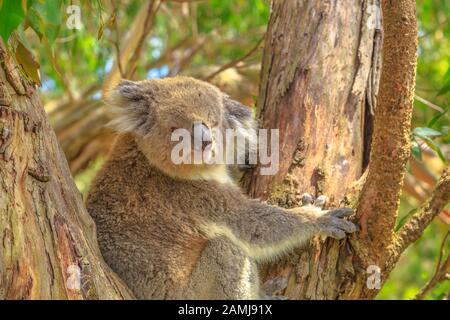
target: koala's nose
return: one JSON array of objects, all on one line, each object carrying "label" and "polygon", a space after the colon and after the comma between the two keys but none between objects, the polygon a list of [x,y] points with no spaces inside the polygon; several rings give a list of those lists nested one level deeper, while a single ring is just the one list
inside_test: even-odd
[{"label": "koala's nose", "polygon": [[211,143],[212,145],[212,135],[210,130],[204,123],[200,122],[196,122],[193,126],[194,136],[193,138],[194,142],[194,149],[197,150],[205,150]]}]

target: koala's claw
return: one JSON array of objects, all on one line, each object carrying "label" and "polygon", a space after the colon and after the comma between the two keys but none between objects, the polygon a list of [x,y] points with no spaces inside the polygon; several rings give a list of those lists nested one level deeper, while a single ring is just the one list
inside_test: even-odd
[{"label": "koala's claw", "polygon": [[324,208],[328,201],[329,200],[327,196],[323,195],[320,196],[315,199],[315,200],[313,205],[322,209]]},{"label": "koala's claw", "polygon": [[331,210],[325,214],[327,215],[338,218],[342,218],[350,216],[353,214],[353,210],[350,208],[339,208]]},{"label": "koala's claw", "polygon": [[322,211],[318,209],[323,209],[328,201],[329,200],[327,196],[323,195],[320,196],[315,199],[312,195],[308,193],[304,193],[301,199],[304,207],[313,206],[320,212],[317,220],[317,224],[320,231],[323,235],[331,237],[337,239],[342,239],[346,237],[346,233],[353,233],[357,231],[356,225],[349,221],[342,219],[350,216],[353,214],[353,210],[350,208],[340,208],[329,210]]},{"label": "koala's claw", "polygon": [[307,193],[304,193],[301,197],[301,201],[303,206],[305,206],[312,205],[321,209],[323,209],[328,201],[329,200],[327,196],[323,195],[320,196],[315,199],[314,198],[311,194]]},{"label": "koala's claw", "polygon": [[351,222],[345,220],[341,220],[337,218],[331,217],[330,216],[330,221],[320,223],[320,228],[323,235],[331,237],[339,240],[344,238],[346,237],[346,233],[353,233],[357,231],[357,229],[355,225]]},{"label": "koala's claw", "polygon": [[325,235],[339,240],[345,238],[346,233],[353,233],[357,231],[357,228],[355,224],[342,218],[350,216],[353,212],[351,208],[340,208],[331,210],[321,217],[318,220],[319,227],[322,233]]},{"label": "koala's claw", "polygon": [[313,204],[314,200],[313,196],[312,195],[308,193],[304,193],[301,198],[302,204],[304,206]]},{"label": "koala's claw", "polygon": [[287,287],[288,281],[286,277],[278,276],[267,281],[262,285],[262,289],[264,293],[267,297],[277,296],[278,295],[276,294],[281,292]]},{"label": "koala's claw", "polygon": [[323,234],[329,237],[331,237],[335,239],[340,240],[346,237],[346,233],[343,231],[337,228],[331,227],[324,229]]}]

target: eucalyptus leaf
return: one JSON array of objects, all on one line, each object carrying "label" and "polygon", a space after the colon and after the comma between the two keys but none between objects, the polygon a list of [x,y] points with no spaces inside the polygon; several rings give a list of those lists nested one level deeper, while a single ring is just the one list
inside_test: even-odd
[{"label": "eucalyptus leaf", "polygon": [[17,61],[22,67],[27,76],[40,86],[41,82],[39,72],[39,63],[35,59],[32,53],[19,41],[16,49],[15,56]]},{"label": "eucalyptus leaf", "polygon": [[418,143],[414,140],[412,144],[411,151],[412,154],[415,158],[421,162],[422,162],[422,151]]},{"label": "eucalyptus leaf", "polygon": [[442,133],[438,131],[431,128],[425,127],[416,127],[418,128],[414,128],[413,133],[417,135],[428,137],[435,137],[442,136]]},{"label": "eucalyptus leaf", "polygon": [[22,23],[25,18],[25,14],[22,5],[22,1],[13,0],[15,1],[3,1],[0,11],[0,34],[2,38],[5,43],[7,42],[12,32]]},{"label": "eucalyptus leaf", "polygon": [[444,112],[440,113],[433,117],[427,125],[427,127],[432,128],[440,118],[446,114],[448,110],[448,107]]},{"label": "eucalyptus leaf", "polygon": [[437,96],[441,96],[445,94],[450,91],[450,81],[448,82],[438,91]]},{"label": "eucalyptus leaf", "polygon": [[418,137],[425,141],[425,142],[430,148],[436,152],[441,160],[445,163],[447,163],[447,161],[440,148],[438,144],[436,143],[431,139],[429,137],[417,134]]}]

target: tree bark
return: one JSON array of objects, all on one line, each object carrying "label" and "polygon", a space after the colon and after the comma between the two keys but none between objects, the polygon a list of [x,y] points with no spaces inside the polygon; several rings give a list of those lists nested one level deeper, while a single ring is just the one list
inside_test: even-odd
[{"label": "tree bark", "polygon": [[[325,194],[330,197],[330,205],[337,206],[344,203],[358,209],[354,219],[361,227],[361,232],[342,241],[317,239],[280,262],[261,268],[267,279],[286,278],[288,284],[283,294],[294,299],[358,299],[373,298],[379,290],[388,273],[385,265],[391,246],[395,246],[397,239],[393,231],[405,166],[409,153],[409,137],[414,87],[417,40],[417,29],[414,0],[387,1],[363,0],[343,3],[338,1],[283,1],[273,0],[266,38],[258,104],[259,119],[264,128],[278,128],[280,137],[280,169],[275,176],[258,176],[258,168],[244,177],[243,184],[250,195],[286,207],[300,206],[301,193],[308,192],[317,195]],[[382,21],[380,5],[383,9],[384,29],[387,37],[383,51],[384,56],[383,75],[381,79]],[[370,266],[383,273],[375,275],[379,281],[373,286],[367,286]],[[377,99],[380,80],[380,95]]]},{"label": "tree bark", "polygon": [[[418,45],[416,9],[415,1],[411,0],[393,1],[383,0],[382,4],[385,38],[384,36],[383,66],[381,75],[379,101],[374,120],[374,131],[369,162],[370,166],[367,178],[361,193],[357,209],[357,219],[361,228],[357,241],[359,246],[358,259],[364,265],[378,265],[381,269],[382,281],[385,281],[393,267],[394,261],[390,260],[391,249],[408,234],[400,237],[394,232],[406,165],[410,155],[410,134],[414,95]],[[357,294],[372,299],[378,291],[368,290],[367,286],[363,286]],[[443,210],[442,205],[436,214]],[[430,219],[424,226],[430,224]]]},{"label": "tree bark", "polygon": [[79,193],[72,179],[67,163],[41,105],[35,86],[24,78],[9,52],[0,40],[0,240],[0,299],[115,299],[132,298],[132,294],[104,262],[97,245],[94,223],[86,210]]},{"label": "tree bark", "polygon": [[347,4],[336,1],[273,1],[263,60],[259,99],[257,104],[262,126],[268,128],[280,128],[280,169],[275,176],[263,176],[255,174],[246,183],[249,193],[253,196],[271,200],[281,205],[295,206],[299,204],[298,192],[325,193],[334,201],[343,197],[348,186],[360,177],[365,163],[366,122],[371,121],[371,110],[375,102],[379,76],[381,35],[379,16],[371,12],[378,7],[376,1],[357,1]]}]

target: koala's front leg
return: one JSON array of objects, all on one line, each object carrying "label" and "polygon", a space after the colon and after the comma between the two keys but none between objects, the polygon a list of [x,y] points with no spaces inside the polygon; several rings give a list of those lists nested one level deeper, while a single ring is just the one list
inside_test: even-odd
[{"label": "koala's front leg", "polygon": [[320,234],[339,239],[345,238],[346,233],[352,233],[356,231],[356,226],[352,223],[342,219],[352,214],[352,210],[348,208],[341,208],[333,210],[321,210],[318,206],[309,205],[289,210],[267,204],[254,200],[248,200],[244,203],[239,203],[239,207],[231,208],[235,213],[223,221],[209,225],[207,232],[212,236],[225,236],[243,250],[249,256],[258,261],[263,260],[271,260],[296,247],[301,245],[315,235]]},{"label": "koala's front leg", "polygon": [[310,194],[306,193],[302,197],[303,206],[291,209],[287,209],[294,213],[302,215],[312,215],[316,217],[316,221],[315,222],[319,231],[318,234],[320,234],[337,239],[345,238],[346,233],[352,233],[356,231],[356,226],[352,223],[342,219],[349,216],[353,213],[352,208],[340,208],[329,210],[322,210],[329,198],[323,195],[314,200]]}]

